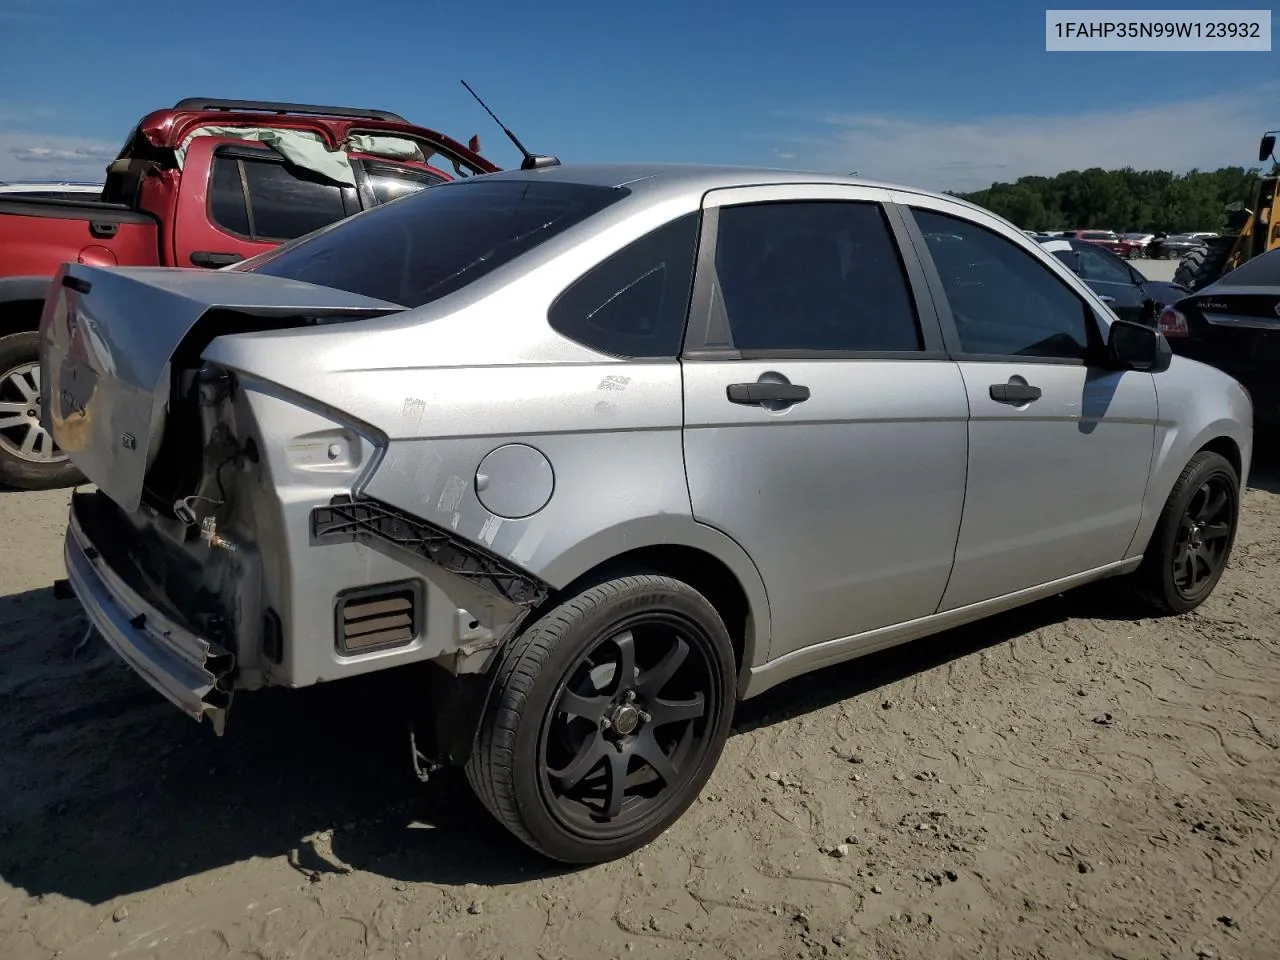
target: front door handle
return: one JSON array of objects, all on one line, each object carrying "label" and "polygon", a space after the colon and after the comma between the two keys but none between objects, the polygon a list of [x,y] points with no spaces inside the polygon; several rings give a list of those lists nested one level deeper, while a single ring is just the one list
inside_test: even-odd
[{"label": "front door handle", "polygon": [[1041,388],[1027,384],[1010,382],[990,385],[989,390],[990,398],[998,402],[1016,404],[1035,401],[1042,396]]},{"label": "front door handle", "polygon": [[227,252],[197,251],[190,254],[191,263],[196,266],[210,268],[221,268],[238,262],[244,259],[242,255]]},{"label": "front door handle", "polygon": [[755,405],[772,402],[800,403],[810,398],[810,389],[806,386],[789,383],[758,381],[754,382],[730,384],[727,388],[727,396],[730,402],[738,404]]}]

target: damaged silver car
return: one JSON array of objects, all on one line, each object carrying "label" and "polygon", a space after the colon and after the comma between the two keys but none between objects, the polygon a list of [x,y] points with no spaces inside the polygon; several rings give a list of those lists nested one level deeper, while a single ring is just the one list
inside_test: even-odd
[{"label": "damaged silver car", "polygon": [[1095,581],[1121,575],[1153,611],[1186,612],[1209,597],[1229,558],[1252,449],[1251,402],[1235,380],[1170,352],[1157,330],[1117,319],[1085,283],[1009,223],[956,198],[824,175],[664,165],[631,167],[544,166],[427,188],[222,271],[64,266],[42,316],[42,418],[97,490],[73,494],[65,547],[69,583],[99,633],[145,680],[190,716],[224,726],[234,693],[270,686],[297,687],[405,666],[421,766],[463,764],[482,803],[520,839],[550,857],[576,863],[608,860],[640,847],[671,825],[700,792],[722,752],[736,702],[798,675]]}]

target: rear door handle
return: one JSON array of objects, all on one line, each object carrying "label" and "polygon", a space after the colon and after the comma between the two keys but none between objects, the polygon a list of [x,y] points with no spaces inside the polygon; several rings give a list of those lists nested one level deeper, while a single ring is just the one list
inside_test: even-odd
[{"label": "rear door handle", "polygon": [[1035,401],[1042,396],[1041,388],[1028,384],[1012,383],[991,384],[988,391],[992,400],[1004,403],[1023,403]]},{"label": "rear door handle", "polygon": [[228,266],[244,259],[241,255],[235,253],[206,251],[197,251],[190,254],[190,262],[196,266],[211,268],[218,268]]},{"label": "rear door handle", "polygon": [[757,405],[768,402],[783,402],[798,403],[807,400],[811,395],[808,387],[803,385],[765,381],[731,384],[727,388],[727,397],[732,404]]}]

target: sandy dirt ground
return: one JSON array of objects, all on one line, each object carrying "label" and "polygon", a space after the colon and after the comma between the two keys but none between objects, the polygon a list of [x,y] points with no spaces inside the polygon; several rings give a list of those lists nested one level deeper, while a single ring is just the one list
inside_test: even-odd
[{"label": "sandy dirt ground", "polygon": [[1215,596],[1195,614],[1167,620],[1132,620],[1122,599],[1102,589],[1079,592],[793,682],[741,707],[719,770],[687,816],[651,846],[621,862],[574,872],[547,867],[489,819],[455,771],[420,786],[409,771],[406,734],[371,678],[301,692],[273,691],[239,697],[224,739],[182,717],[127,670],[98,638],[78,647],[86,628],[74,601],[54,601],[67,493],[0,493],[0,957],[4,960],[354,960],[358,958],[826,958],[1277,958],[1280,946],[1280,457],[1264,452],[1250,482],[1234,559]]}]

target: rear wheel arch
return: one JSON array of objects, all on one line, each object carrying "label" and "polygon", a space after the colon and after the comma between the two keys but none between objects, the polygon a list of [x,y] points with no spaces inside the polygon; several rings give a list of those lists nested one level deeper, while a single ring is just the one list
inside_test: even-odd
[{"label": "rear wheel arch", "polygon": [[639,572],[660,574],[685,583],[704,596],[718,612],[732,640],[739,679],[739,692],[754,660],[762,634],[760,619],[739,576],[719,557],[701,548],[677,543],[665,543],[638,547],[599,562],[553,593],[525,621],[531,623],[544,612],[597,583]]},{"label": "rear wheel arch", "polygon": [[[19,333],[38,331],[43,304],[43,290],[39,299],[31,297],[33,290],[26,290],[21,287],[6,290],[5,286],[0,285],[0,338]],[[12,297],[6,297],[7,293],[18,294]]]}]

